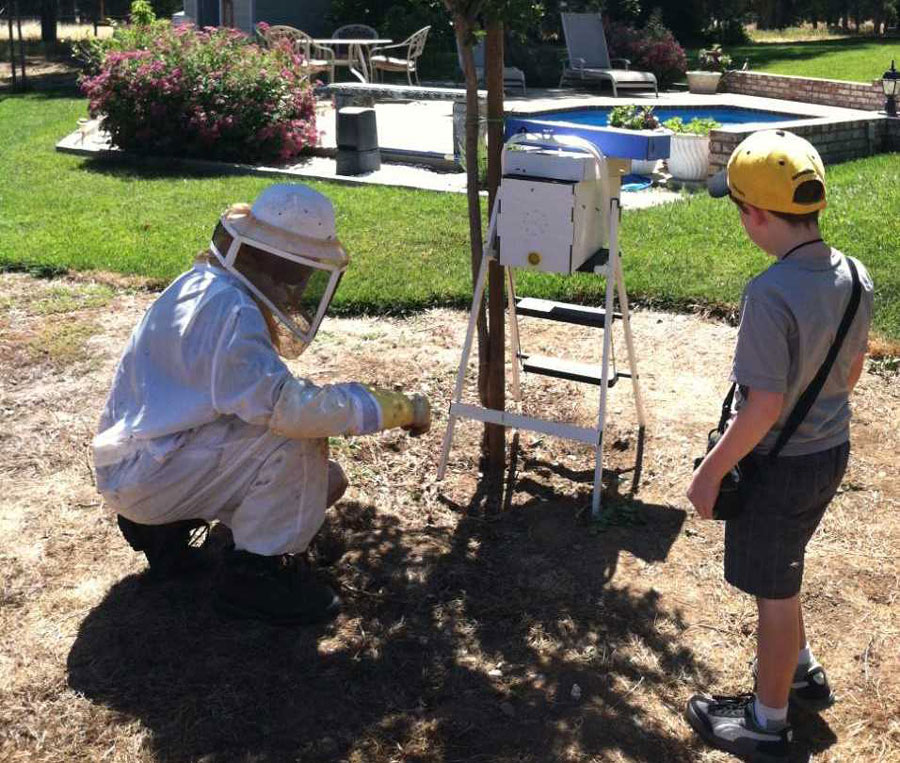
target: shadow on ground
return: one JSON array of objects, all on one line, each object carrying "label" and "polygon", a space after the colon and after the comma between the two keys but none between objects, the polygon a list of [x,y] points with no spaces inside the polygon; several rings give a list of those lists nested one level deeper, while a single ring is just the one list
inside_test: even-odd
[{"label": "shadow on ground", "polygon": [[527,482],[516,486],[533,494],[525,505],[492,515],[473,508],[484,497],[476,494],[454,528],[404,529],[396,518],[379,513],[371,505],[340,503],[318,553],[336,559],[331,571],[344,592],[345,612],[335,624],[317,628],[287,629],[218,620],[209,604],[215,573],[184,583],[153,584],[140,574],[117,583],[82,623],[67,662],[70,688],[148,729],[147,746],[159,760],[448,761],[531,761],[609,759],[618,754],[630,761],[689,761],[699,750],[673,735],[690,685],[714,685],[716,676],[687,649],[681,613],[667,609],[651,586],[638,591],[616,583],[615,572],[623,550],[648,565],[665,560],[685,520],[683,511],[632,501],[642,526],[610,528],[593,536],[575,518],[580,503],[532,490]]},{"label": "shadow on ground", "polygon": [[[8,60],[3,68],[3,73],[0,77],[0,100],[9,97],[26,95],[48,99],[82,97],[77,85],[78,72],[70,71],[44,71],[33,68],[36,62],[29,58],[26,63],[26,73],[25,86],[23,90],[19,79],[18,89],[13,89],[11,75]],[[18,76],[21,77],[20,73],[17,67]]]}]

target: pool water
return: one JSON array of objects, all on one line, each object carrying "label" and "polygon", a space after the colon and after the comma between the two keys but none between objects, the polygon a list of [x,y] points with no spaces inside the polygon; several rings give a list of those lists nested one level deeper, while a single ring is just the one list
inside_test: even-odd
[{"label": "pool water", "polygon": [[[662,122],[674,117],[680,117],[686,123],[695,118],[711,118],[722,124],[764,123],[790,120],[794,121],[811,118],[799,115],[733,107],[673,107],[661,108],[654,108],[653,114]],[[530,118],[546,121],[566,122],[601,127],[606,127],[610,108],[591,108],[530,115]]]}]

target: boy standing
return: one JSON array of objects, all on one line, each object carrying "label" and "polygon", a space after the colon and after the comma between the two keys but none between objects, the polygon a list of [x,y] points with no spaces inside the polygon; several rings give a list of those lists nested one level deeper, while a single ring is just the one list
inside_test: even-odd
[{"label": "boy standing", "polygon": [[[726,431],[696,471],[687,495],[702,518],[710,519],[723,477],[740,461],[742,473],[742,513],[725,525],[725,580],[757,599],[759,618],[755,693],[732,697],[693,696],[686,709],[687,720],[709,745],[755,760],[787,759],[792,734],[787,719],[788,701],[815,711],[829,707],[835,700],[824,670],[812,654],[806,635],[799,599],[805,548],[841,482],[849,456],[849,396],[862,371],[872,310],[872,284],[865,267],[823,243],[818,226],[818,212],[826,206],[824,168],[816,149],[804,139],[782,130],[764,130],[749,136],[733,152],[726,170],[709,181],[712,196],[729,196],[736,203],[747,237],[777,261],[746,286],[731,379],[737,386],[733,417]],[[785,444],[778,439],[805,390],[828,373],[808,411]],[[842,321],[850,325],[839,348],[835,339]],[[825,362],[830,353],[835,356],[830,371]]]}]

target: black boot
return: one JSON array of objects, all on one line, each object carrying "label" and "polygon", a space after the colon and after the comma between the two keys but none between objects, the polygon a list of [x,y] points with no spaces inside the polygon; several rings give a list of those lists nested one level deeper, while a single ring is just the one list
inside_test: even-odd
[{"label": "black boot", "polygon": [[117,515],[119,528],[129,545],[136,551],[144,553],[148,561],[152,576],[160,579],[195,573],[205,566],[200,547],[205,541],[209,525],[204,519],[190,519],[162,525],[147,525],[134,522],[121,515]]},{"label": "black boot", "polygon": [[340,609],[340,600],[330,587],[316,579],[304,555],[262,556],[239,550],[228,551],[215,602],[215,608],[221,614],[234,617],[258,620],[279,625],[311,624],[332,618]]}]

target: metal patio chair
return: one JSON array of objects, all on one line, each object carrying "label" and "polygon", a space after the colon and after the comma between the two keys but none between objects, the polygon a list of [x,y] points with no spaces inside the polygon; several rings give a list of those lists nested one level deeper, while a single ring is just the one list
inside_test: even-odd
[{"label": "metal patio chair", "polygon": [[[420,84],[418,76],[417,61],[423,52],[430,25],[417,31],[403,42],[396,44],[373,48],[369,61],[376,72],[406,72],[409,84],[413,85],[413,76],[416,86]],[[391,52],[405,50],[405,58],[391,56]]]},{"label": "metal patio chair", "polygon": [[[612,87],[613,95],[617,97],[619,89],[645,89],[652,88],[658,97],[658,86],[656,76],[649,72],[630,70],[630,62],[626,59],[610,59],[602,19],[599,13],[561,13],[562,21],[568,54],[568,60],[559,83],[560,88],[567,80],[583,83],[609,81]],[[613,63],[621,64],[625,68],[613,68]]]},{"label": "metal patio chair", "polygon": [[[509,66],[504,66],[503,75],[503,83],[505,91],[510,91],[514,88],[521,88],[522,94],[526,95],[526,80],[524,72],[520,68]],[[475,62],[476,73],[479,84],[484,83],[485,69],[485,44],[483,40],[477,43],[473,48],[473,54]]]},{"label": "metal patio chair", "polygon": [[257,30],[267,46],[271,46],[283,40],[287,40],[296,52],[304,57],[304,68],[311,74],[322,72],[328,72],[329,82],[334,82],[335,76],[335,52],[328,47],[317,44],[311,36],[301,30],[285,25],[274,25],[262,30]]},{"label": "metal patio chair", "polygon": [[[376,39],[379,37],[377,30],[370,26],[363,24],[350,24],[339,27],[332,34],[333,39]],[[335,65],[351,67],[358,63],[351,58],[351,46],[336,44],[331,46],[335,54]]]}]

